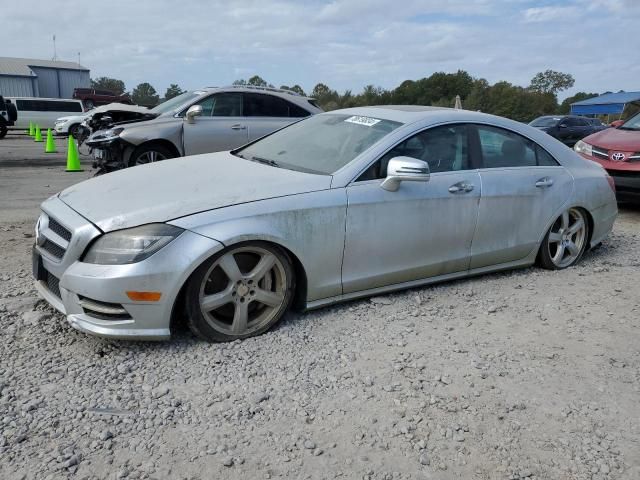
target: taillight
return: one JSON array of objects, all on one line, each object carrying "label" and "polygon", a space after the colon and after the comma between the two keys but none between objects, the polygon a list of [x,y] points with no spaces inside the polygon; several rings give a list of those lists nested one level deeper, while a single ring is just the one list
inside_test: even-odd
[{"label": "taillight", "polygon": [[607,174],[606,177],[607,180],[611,188],[614,193],[616,192],[616,188],[615,185],[614,180],[611,176]]}]

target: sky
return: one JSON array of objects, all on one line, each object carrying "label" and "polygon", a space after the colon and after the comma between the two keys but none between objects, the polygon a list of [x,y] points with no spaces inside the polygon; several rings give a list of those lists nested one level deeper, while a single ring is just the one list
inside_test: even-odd
[{"label": "sky", "polygon": [[242,0],[226,1],[166,0],[90,2],[84,0],[12,2],[1,0],[0,56],[52,59],[53,55],[52,35],[56,34],[57,58],[76,62],[80,51],[81,63],[91,70],[92,78],[107,76],[123,80],[128,90],[145,81],[151,83],[162,96],[169,83],[177,83],[184,89],[224,85],[257,74],[275,86],[300,84],[307,93],[320,81],[341,92],[349,88],[356,94],[367,84],[392,89],[407,79],[420,79],[437,71],[454,72],[461,68],[492,83],[503,80],[526,87],[536,72],[551,69],[573,74],[576,85],[560,97],[579,91],[597,92],[640,89],[640,0],[291,0]]}]

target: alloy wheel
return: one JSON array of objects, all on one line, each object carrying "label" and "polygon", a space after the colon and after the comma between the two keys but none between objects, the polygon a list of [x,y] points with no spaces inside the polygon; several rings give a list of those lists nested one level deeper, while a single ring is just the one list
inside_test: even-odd
[{"label": "alloy wheel", "polygon": [[161,153],[153,150],[150,150],[145,152],[136,158],[135,165],[140,165],[165,160],[168,158]]},{"label": "alloy wheel", "polygon": [[230,250],[215,261],[205,275],[200,288],[199,301],[201,311],[205,320],[214,330],[225,335],[238,336],[246,336],[260,329],[271,322],[278,315],[285,301],[288,281],[286,271],[281,261],[271,252],[258,246],[246,246]]},{"label": "alloy wheel", "polygon": [[574,263],[580,256],[586,241],[587,229],[587,224],[585,216],[583,212],[576,208],[571,208],[563,213],[552,226],[548,236],[547,246],[549,257],[553,263],[558,268],[564,268]]}]

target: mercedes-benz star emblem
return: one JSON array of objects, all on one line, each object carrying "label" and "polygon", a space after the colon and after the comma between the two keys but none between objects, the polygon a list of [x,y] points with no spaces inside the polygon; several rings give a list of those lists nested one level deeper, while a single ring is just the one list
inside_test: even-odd
[{"label": "mercedes-benz star emblem", "polygon": [[617,161],[623,161],[625,157],[624,153],[620,152],[616,152],[611,155],[612,160]]}]

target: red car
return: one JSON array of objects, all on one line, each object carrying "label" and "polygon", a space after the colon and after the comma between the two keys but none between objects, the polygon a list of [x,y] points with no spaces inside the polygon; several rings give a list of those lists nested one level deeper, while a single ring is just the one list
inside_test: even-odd
[{"label": "red car", "polygon": [[117,103],[132,104],[131,99],[127,93],[119,95],[109,90],[105,90],[89,88],[75,88],[72,97],[75,99],[82,100],[84,106],[86,110],[90,110],[97,106],[113,103]]},{"label": "red car", "polygon": [[609,128],[588,136],[576,143],[574,150],[586,159],[595,161],[602,165],[614,180],[618,200],[640,200],[640,112],[616,128]]}]

